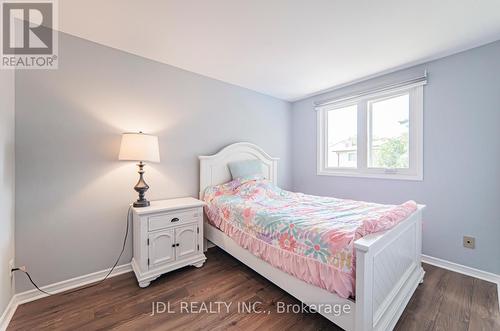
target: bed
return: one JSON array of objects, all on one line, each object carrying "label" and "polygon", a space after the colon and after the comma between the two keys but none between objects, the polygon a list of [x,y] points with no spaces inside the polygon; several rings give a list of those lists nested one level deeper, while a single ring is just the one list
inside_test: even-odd
[{"label": "bed", "polygon": [[[419,283],[423,281],[424,272],[421,266],[421,219],[424,206],[417,205],[389,230],[362,236],[354,241],[352,249],[355,256],[355,266],[353,279],[355,291],[349,292],[335,291],[327,285],[317,284],[305,278],[296,277],[276,264],[256,256],[255,252],[245,249],[243,244],[214,225],[213,216],[204,223],[204,235],[206,240],[221,248],[302,302],[313,307],[319,307],[318,312],[337,325],[346,330],[364,331],[371,330],[392,330]],[[270,156],[259,147],[249,143],[236,143],[226,147],[214,155],[208,156],[200,156],[200,198],[204,200],[206,189],[232,181],[227,163],[255,158],[263,163],[262,176],[270,187],[277,184],[277,159]],[[330,307],[341,307],[342,314],[338,309],[321,309],[325,303]],[[328,274],[321,274],[322,279],[328,280]]]}]

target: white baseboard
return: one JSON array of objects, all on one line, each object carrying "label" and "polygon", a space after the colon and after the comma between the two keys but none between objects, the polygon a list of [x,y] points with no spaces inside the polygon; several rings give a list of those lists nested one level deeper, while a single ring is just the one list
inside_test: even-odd
[{"label": "white baseboard", "polygon": [[[41,289],[50,293],[58,293],[99,281],[106,276],[110,269],[110,268],[89,274],[73,278],[41,287]],[[18,305],[36,300],[47,296],[47,295],[35,289],[23,292],[22,292],[15,295]],[[132,271],[130,263],[128,263],[116,267],[111,274],[110,277],[116,276],[128,272]]]},{"label": "white baseboard", "polygon": [[445,269],[452,271],[469,276],[480,279],[497,284],[500,284],[500,275],[495,274],[477,269],[452,262],[438,258],[426,255],[422,255],[422,262],[436,266]]},{"label": "white baseboard", "polygon": [[0,318],[0,330],[2,331],[6,330],[7,327],[16,310],[18,305],[16,303],[15,296],[13,296],[10,300],[8,304]]},{"label": "white baseboard", "polygon": [[469,276],[483,280],[493,283],[497,284],[497,296],[499,303],[499,310],[500,308],[500,275],[484,271],[452,262],[445,260],[426,255],[422,255],[422,262],[436,266],[445,269],[452,271]]},{"label": "white baseboard", "polygon": [[[110,268],[100,271],[66,280],[41,287],[41,289],[50,293],[59,293],[96,282],[104,278],[110,270]],[[36,300],[47,296],[47,295],[35,289],[19,293],[18,293],[13,296],[4,312],[0,318],[0,331],[4,331],[7,327],[18,306],[22,304]],[[113,277],[132,271],[131,263],[127,263],[116,267],[110,275],[109,277]]]}]

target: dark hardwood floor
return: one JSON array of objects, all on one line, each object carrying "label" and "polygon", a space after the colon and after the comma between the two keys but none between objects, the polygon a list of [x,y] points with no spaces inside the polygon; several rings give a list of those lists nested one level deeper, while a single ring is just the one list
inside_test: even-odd
[{"label": "dark hardwood floor", "polygon": [[[22,305],[16,311],[8,330],[211,330],[341,330],[318,314],[308,313],[293,314],[280,314],[275,311],[278,301],[298,305],[298,301],[221,250],[212,247],[207,254],[208,260],[202,268],[188,267],[163,276],[144,289],[139,288],[132,273],[117,276],[95,287],[67,294],[59,294]],[[396,330],[500,330],[500,315],[498,305],[496,285],[425,264],[426,273],[425,280],[418,288],[397,325]],[[196,314],[181,312],[181,302],[212,303],[212,311]],[[237,302],[262,303],[254,307],[267,313],[256,314],[238,313]],[[151,316],[153,302],[170,302],[174,314],[164,313]],[[227,313],[225,305],[221,305],[221,313],[215,313],[217,302],[234,302]],[[199,306],[189,308],[203,309]]]}]

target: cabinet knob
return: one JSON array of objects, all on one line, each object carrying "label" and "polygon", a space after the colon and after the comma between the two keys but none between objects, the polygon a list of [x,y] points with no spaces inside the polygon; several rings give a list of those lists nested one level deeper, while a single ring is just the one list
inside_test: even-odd
[{"label": "cabinet knob", "polygon": [[176,217],[177,218],[174,218],[170,221],[173,222],[178,222],[180,219]]}]

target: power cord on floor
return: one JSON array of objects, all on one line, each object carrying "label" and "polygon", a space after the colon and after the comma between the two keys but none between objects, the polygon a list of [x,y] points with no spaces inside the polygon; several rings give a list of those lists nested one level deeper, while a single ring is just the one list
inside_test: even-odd
[{"label": "power cord on floor", "polygon": [[[74,290],[61,293],[65,295],[72,293],[85,289],[91,288],[101,284],[109,277],[116,267],[118,265],[119,261],[123,254],[125,249],[128,236],[131,212],[132,206],[130,206],[127,213],[127,221],[125,234],[121,251],[118,257],[108,273],[103,279],[91,285],[83,287],[78,288]],[[33,280],[30,274],[26,270],[25,268],[14,268],[10,270],[13,272],[17,271],[21,271],[26,274],[29,280],[36,289],[41,292],[49,296],[58,294],[56,293],[50,293],[40,288]]]}]

